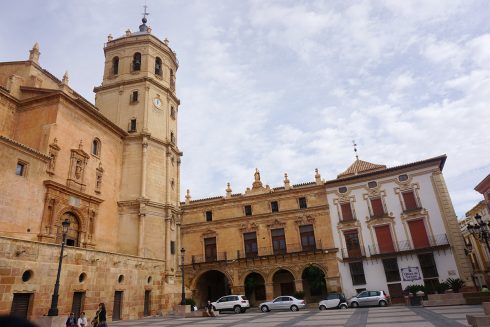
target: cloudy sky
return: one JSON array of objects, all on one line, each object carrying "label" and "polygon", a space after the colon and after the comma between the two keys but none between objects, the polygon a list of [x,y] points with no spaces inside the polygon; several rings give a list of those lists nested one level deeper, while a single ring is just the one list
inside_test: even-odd
[{"label": "cloudy sky", "polygon": [[[443,154],[449,155],[444,173],[459,218],[482,198],[472,188],[490,172],[489,132],[490,118],[490,7],[488,1],[455,0],[303,1],[147,0],[150,14],[149,24],[160,39],[167,37],[180,62],[177,78],[177,91],[182,103],[179,110],[179,146],[184,153],[181,180],[182,193],[189,188],[194,199],[225,194],[226,182],[230,182],[234,193],[242,192],[252,183],[254,168],[260,169],[263,182],[273,187],[282,185],[283,175],[287,171],[292,184],[314,180],[314,169],[318,167],[324,179],[332,179],[354,161],[352,139],[357,141],[360,159],[390,166],[412,162]],[[3,3],[0,13],[0,61],[26,60],[29,50],[37,40],[40,44],[42,66],[60,78],[68,69],[72,88],[93,102],[93,87],[101,82],[104,58],[102,49],[109,33],[116,37],[123,35],[126,29],[137,30],[144,1],[46,0],[17,0]]]}]

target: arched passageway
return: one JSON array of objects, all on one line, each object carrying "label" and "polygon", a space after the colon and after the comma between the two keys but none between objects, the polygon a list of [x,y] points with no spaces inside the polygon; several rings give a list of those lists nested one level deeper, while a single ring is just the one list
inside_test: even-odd
[{"label": "arched passageway", "polygon": [[215,270],[210,270],[200,276],[197,285],[197,295],[194,299],[199,307],[204,307],[208,300],[215,301],[222,296],[231,294],[230,283],[227,278],[222,272]]},{"label": "arched passageway", "polygon": [[272,281],[273,281],[273,296],[275,297],[283,295],[293,295],[296,289],[295,286],[294,277],[292,273],[286,270],[282,269],[274,273]]},{"label": "arched passageway", "polygon": [[309,265],[304,269],[302,274],[303,290],[305,294],[305,299],[308,303],[317,302],[323,299],[327,295],[327,291],[324,272],[319,268],[313,265]]},{"label": "arched passageway", "polygon": [[253,271],[252,273],[248,274],[245,280],[244,284],[245,294],[249,301],[251,306],[255,306],[262,302],[266,300],[266,296],[265,281],[262,275]]}]

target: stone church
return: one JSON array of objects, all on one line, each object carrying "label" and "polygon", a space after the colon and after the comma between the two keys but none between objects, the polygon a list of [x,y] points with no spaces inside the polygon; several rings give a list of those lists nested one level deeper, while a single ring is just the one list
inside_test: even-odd
[{"label": "stone church", "polygon": [[59,302],[59,314],[83,310],[92,315],[99,302],[105,302],[111,319],[131,319],[166,311],[180,300],[179,251],[180,243],[179,174],[182,153],[177,146],[177,125],[179,101],[175,91],[176,74],[178,63],[175,52],[163,41],[153,35],[144,18],[137,32],[126,31],[125,35],[115,38],[109,35],[104,47],[105,63],[102,83],[93,89],[96,95],[95,106],[70,88],[68,73],[60,80],[39,65],[40,48],[37,42],[30,51],[28,60],[0,63],[0,240],[0,315],[13,312],[33,319],[48,312],[58,266],[62,236],[61,223],[66,220],[70,222],[63,261]]}]

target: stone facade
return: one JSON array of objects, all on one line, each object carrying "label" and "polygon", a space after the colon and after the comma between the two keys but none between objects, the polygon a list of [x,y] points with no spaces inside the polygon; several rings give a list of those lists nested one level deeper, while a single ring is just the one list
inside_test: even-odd
[{"label": "stone facade", "polygon": [[[0,315],[17,308],[27,317],[34,318],[47,313],[55,281],[60,244],[62,240],[61,221],[70,221],[66,242],[67,247],[61,277],[59,310],[62,315],[75,308],[76,297],[81,296],[82,305],[75,309],[93,312],[98,302],[106,302],[110,318],[116,309],[115,298],[121,298],[118,319],[131,319],[171,310],[180,298],[180,277],[176,283],[179,256],[174,253],[180,246],[180,210],[179,206],[180,160],[182,154],[177,146],[177,120],[179,100],[175,92],[175,74],[178,67],[176,56],[167,44],[151,34],[151,30],[143,22],[139,32],[129,32],[114,40],[110,35],[104,48],[106,60],[102,84],[96,88],[96,106],[90,103],[69,87],[68,73],[60,80],[39,66],[39,45],[35,44],[26,61],[0,63],[0,193],[0,244],[2,251],[0,258]],[[27,312],[19,303],[29,298]],[[83,272],[84,282],[77,280]]]},{"label": "stone facade", "polygon": [[[247,294],[253,304],[283,294],[304,291],[307,301],[315,298],[303,275],[306,268],[315,267],[322,276],[325,289],[318,291],[316,295],[321,296],[324,292],[340,291],[340,278],[337,265],[336,249],[331,236],[332,234],[326,198],[325,189],[318,173],[314,182],[291,186],[287,176],[283,187],[271,188],[267,185],[263,186],[257,170],[252,188],[248,188],[244,194],[233,194],[229,184],[225,196],[207,199],[191,201],[189,192],[183,204],[182,242],[185,246],[185,283],[195,300],[202,305],[208,300],[216,300],[219,296],[229,294]],[[255,278],[255,290],[247,288],[248,283],[246,279],[253,274]],[[219,290],[216,286],[224,282],[228,286]],[[207,290],[212,284],[214,292]],[[213,279],[217,276],[219,282]]]}]

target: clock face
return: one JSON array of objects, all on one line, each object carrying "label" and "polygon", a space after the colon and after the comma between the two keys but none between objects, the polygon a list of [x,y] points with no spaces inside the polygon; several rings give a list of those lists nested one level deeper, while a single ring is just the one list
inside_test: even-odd
[{"label": "clock face", "polygon": [[153,104],[156,106],[154,107],[160,108],[162,103],[160,99],[159,98],[155,98],[153,101]]}]

